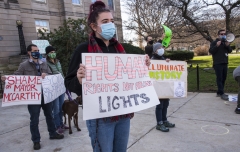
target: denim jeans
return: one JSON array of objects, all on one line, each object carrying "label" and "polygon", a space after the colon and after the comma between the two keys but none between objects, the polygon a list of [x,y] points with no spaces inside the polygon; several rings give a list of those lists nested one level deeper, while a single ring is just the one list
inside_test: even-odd
[{"label": "denim jeans", "polygon": [[[86,122],[89,133],[90,139],[91,137],[91,142],[93,150],[93,152],[100,152],[100,148],[102,152],[126,152],[127,150],[127,146],[129,137],[130,123],[130,118],[121,118],[117,121],[113,121],[112,122],[110,118],[103,119],[99,119],[87,120]],[[97,120],[98,122],[98,127],[97,124]]]},{"label": "denim jeans", "polygon": [[53,121],[52,112],[52,102],[45,104],[44,105],[43,95],[42,98],[41,105],[28,105],[28,109],[30,116],[30,124],[31,138],[33,142],[40,142],[40,135],[38,126],[39,122],[39,117],[41,108],[43,109],[45,117],[46,117],[46,121],[48,129],[49,135],[51,137],[55,135],[56,133],[56,129]]},{"label": "denim jeans", "polygon": [[240,76],[238,76],[235,78],[238,83],[239,89],[238,96],[237,107],[240,108]]},{"label": "denim jeans", "polygon": [[159,99],[160,104],[156,106],[155,111],[156,118],[157,124],[164,123],[162,122],[167,121],[167,109],[169,105],[169,100],[171,99]]},{"label": "denim jeans", "polygon": [[58,128],[63,125],[63,117],[62,119],[63,115],[62,110],[62,106],[64,102],[64,99],[65,93],[61,95],[53,101],[53,115],[54,121],[56,128]]},{"label": "denim jeans", "polygon": [[214,71],[215,69],[216,78],[217,88],[218,86],[217,94],[221,95],[224,94],[224,88],[226,77],[227,79],[228,64],[215,64],[214,66],[213,64]]}]

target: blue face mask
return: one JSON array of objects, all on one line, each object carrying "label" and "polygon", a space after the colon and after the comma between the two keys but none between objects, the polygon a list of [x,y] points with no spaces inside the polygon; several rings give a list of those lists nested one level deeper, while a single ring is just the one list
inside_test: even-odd
[{"label": "blue face mask", "polygon": [[98,33],[106,40],[111,40],[109,39],[113,38],[114,34],[115,34],[116,30],[115,24],[110,22],[111,23],[101,24],[100,28],[101,26],[102,33]]},{"label": "blue face mask", "polygon": [[31,52],[31,56],[35,59],[38,59],[40,57],[40,53],[38,52]]},{"label": "blue face mask", "polygon": [[221,36],[221,40],[222,39],[226,40],[226,35],[222,35],[224,36]]}]

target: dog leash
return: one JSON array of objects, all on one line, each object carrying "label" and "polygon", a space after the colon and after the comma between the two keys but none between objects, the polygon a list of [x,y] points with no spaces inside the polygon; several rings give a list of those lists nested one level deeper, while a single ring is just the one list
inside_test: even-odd
[{"label": "dog leash", "polygon": [[69,101],[73,101],[72,96],[71,98],[71,94],[68,89],[67,91],[66,89],[66,93],[68,97]]},{"label": "dog leash", "polygon": [[80,104],[74,99],[72,99],[71,94],[68,89],[67,91],[66,89],[66,93],[68,97],[69,101],[71,101],[78,105]]}]

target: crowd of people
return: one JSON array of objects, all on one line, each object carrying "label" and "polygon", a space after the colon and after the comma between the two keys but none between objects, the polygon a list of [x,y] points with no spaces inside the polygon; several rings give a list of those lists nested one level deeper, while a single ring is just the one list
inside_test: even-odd
[{"label": "crowd of people", "polygon": [[[67,74],[65,78],[65,85],[68,90],[75,93],[80,96],[82,92],[82,80],[85,76],[86,69],[82,62],[82,53],[125,53],[124,49],[120,43],[115,39],[113,38],[116,30],[112,13],[105,5],[102,1],[97,1],[90,5],[90,10],[88,20],[88,24],[92,31],[87,42],[82,43],[78,45],[71,58]],[[129,137],[130,127],[130,120],[135,115],[131,113],[123,115],[89,120],[86,121],[86,123],[91,141],[92,148],[94,152],[110,152],[114,151],[119,152],[126,152]],[[41,139],[38,126],[39,122],[40,109],[42,108],[45,116],[50,139],[63,139],[64,137],[63,133],[68,127],[63,124],[62,107],[64,100],[64,93],[50,103],[44,104],[44,99],[42,93],[42,100],[40,105],[28,105],[28,109],[30,116],[30,132],[34,150],[41,149],[40,140]],[[44,79],[46,75],[55,74],[60,74],[64,77],[61,65],[57,57],[56,50],[51,46],[46,47],[46,61],[39,59],[40,55],[38,47],[32,43],[27,48],[29,59],[26,61],[20,64],[18,70],[13,74],[18,75],[25,75],[40,76]],[[216,75],[216,80],[218,88],[217,92],[217,96],[225,100],[229,97],[224,93],[224,86],[227,74],[228,64],[228,53],[232,52],[229,42],[223,41],[223,40],[226,35],[226,30],[219,30],[218,34],[219,36],[211,45],[209,52],[212,54],[213,60],[213,65]],[[170,127],[171,128],[175,127],[175,125],[167,120],[167,111],[170,99],[165,99],[159,98],[159,104],[155,107],[156,125],[156,129],[164,132],[168,132]],[[165,51],[160,39],[156,44],[151,36],[146,36],[147,46],[145,47],[146,57],[145,65],[150,66],[150,59],[155,60],[164,60],[171,63],[170,59],[164,59],[164,53]],[[234,77],[240,86],[240,66],[234,70]],[[236,113],[240,114],[240,99],[238,98],[238,106],[235,111]],[[5,78],[3,75],[2,79],[4,82]],[[238,97],[240,96],[240,92],[239,91]]]}]

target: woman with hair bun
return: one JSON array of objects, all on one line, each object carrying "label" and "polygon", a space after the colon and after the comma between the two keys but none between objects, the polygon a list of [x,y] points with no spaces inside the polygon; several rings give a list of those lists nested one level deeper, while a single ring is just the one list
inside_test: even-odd
[{"label": "woman with hair bun", "polygon": [[[90,11],[88,19],[88,24],[92,31],[89,37],[89,42],[81,43],[76,49],[72,56],[69,67],[67,76],[65,78],[65,85],[69,91],[74,92],[78,95],[82,95],[82,80],[85,76],[85,67],[82,63],[81,56],[82,53],[125,53],[125,52],[121,44],[115,39],[113,37],[116,31],[113,17],[109,9],[106,8],[105,4],[101,1],[97,1],[90,5]],[[126,152],[127,148],[130,126],[130,120],[134,114],[133,113],[124,115],[88,120],[86,122],[87,126],[91,140],[92,147],[94,152]],[[146,65],[150,66],[150,61],[147,55],[146,61]]]}]

